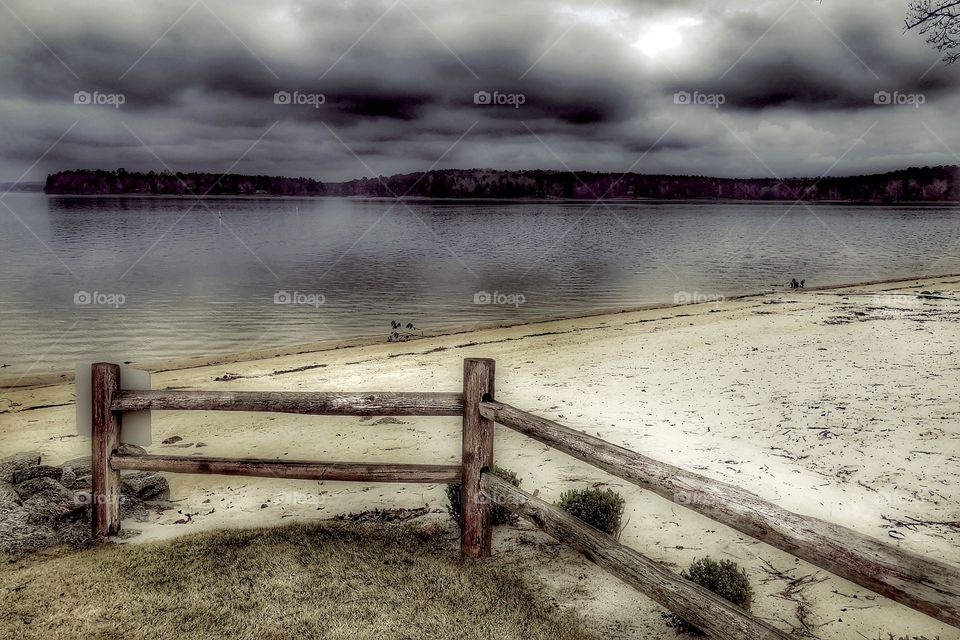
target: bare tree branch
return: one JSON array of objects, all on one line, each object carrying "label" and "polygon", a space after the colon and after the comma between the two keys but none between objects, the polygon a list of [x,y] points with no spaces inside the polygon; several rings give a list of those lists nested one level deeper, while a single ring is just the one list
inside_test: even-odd
[{"label": "bare tree branch", "polygon": [[907,16],[904,22],[904,31],[915,30],[926,37],[926,42],[943,54],[943,60],[949,65],[960,59],[960,0],[914,0],[908,5]]}]

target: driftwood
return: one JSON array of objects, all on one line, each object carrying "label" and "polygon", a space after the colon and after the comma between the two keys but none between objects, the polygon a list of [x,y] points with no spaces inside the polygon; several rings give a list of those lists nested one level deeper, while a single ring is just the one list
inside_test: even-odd
[{"label": "driftwood", "polygon": [[703,631],[711,637],[727,640],[756,640],[765,639],[790,640],[792,636],[779,630],[703,587],[682,577],[636,551],[620,544],[611,536],[596,529],[558,508],[538,499],[490,473],[484,473],[480,484],[484,495],[494,502],[511,510],[528,520],[542,530],[584,554],[586,558],[598,565]]},{"label": "driftwood", "polygon": [[882,595],[954,626],[960,628],[960,568],[916,555],[834,523],[794,513],[775,505],[744,489],[672,466],[554,422],[501,403],[483,402],[480,410],[483,415],[532,438],[778,548]]},{"label": "driftwood", "polygon": [[128,411],[148,409],[165,410],[261,411],[319,415],[380,416],[406,415],[413,416],[460,416],[463,412],[462,396],[458,393],[328,392],[275,392],[154,390],[144,391],[124,390],[114,394],[112,406],[113,411]]}]

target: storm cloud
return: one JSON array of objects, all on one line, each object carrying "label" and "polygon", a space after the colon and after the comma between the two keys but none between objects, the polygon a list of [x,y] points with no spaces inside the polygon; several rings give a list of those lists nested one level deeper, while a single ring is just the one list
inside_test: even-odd
[{"label": "storm cloud", "polygon": [[154,1],[141,3],[7,0],[0,4],[0,181],[41,179],[47,172],[77,168],[173,169],[278,174],[336,180],[440,168],[540,168],[750,176],[841,175],[915,166],[959,163],[960,135],[955,125],[960,67],[946,67],[917,34],[901,32],[906,2],[782,0],[771,2],[574,2],[554,4],[524,0],[438,3],[421,0],[368,0],[353,2]]}]

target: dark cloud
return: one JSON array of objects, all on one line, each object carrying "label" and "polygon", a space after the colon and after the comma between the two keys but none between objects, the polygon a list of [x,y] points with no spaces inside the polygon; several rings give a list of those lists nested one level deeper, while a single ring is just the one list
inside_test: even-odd
[{"label": "dark cloud", "polygon": [[[15,0],[0,8],[0,85],[0,179],[15,179],[76,122],[71,132],[38,163],[30,178],[58,169],[95,166],[158,169],[158,156],[173,169],[226,170],[243,155],[234,170],[336,179],[426,169],[440,159],[443,167],[564,168],[649,171],[728,175],[817,174],[841,159],[835,170],[850,173],[921,164],[960,163],[946,148],[960,148],[951,123],[957,96],[957,69],[941,66],[919,37],[901,32],[903,7],[864,0],[835,3],[791,0],[769,3],[682,1],[669,4],[644,0],[579,1],[553,6],[528,0],[436,4],[422,0],[339,2],[146,2],[120,10],[116,4]],[[923,96],[922,108],[874,104],[877,91]],[[76,92],[123,95],[122,106],[73,104]],[[677,92],[722,96],[711,105],[678,104]],[[503,104],[476,104],[474,95],[485,93]],[[279,91],[300,104],[275,103]]]},{"label": "dark cloud", "polygon": [[785,107],[829,111],[874,108],[874,93],[882,90],[926,94],[927,99],[950,96],[957,88],[956,72],[934,63],[936,56],[910,37],[898,32],[899,12],[862,5],[857,11],[848,7],[829,8],[801,3],[783,5],[768,13],[713,11],[714,19],[704,23],[690,34],[702,44],[697,54],[677,69],[680,78],[671,78],[667,83],[678,90],[691,87],[703,92],[725,94],[727,106],[751,110]]}]

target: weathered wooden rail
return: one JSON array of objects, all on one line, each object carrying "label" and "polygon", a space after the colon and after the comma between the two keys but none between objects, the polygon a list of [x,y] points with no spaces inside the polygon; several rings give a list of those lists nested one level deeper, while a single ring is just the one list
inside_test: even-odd
[{"label": "weathered wooden rail", "polygon": [[316,415],[367,416],[459,416],[463,414],[463,396],[459,393],[406,393],[384,392],[351,393],[337,392],[253,392],[158,390],[144,391],[121,391],[114,395],[111,405],[111,411],[127,411],[149,409],[174,410],[257,411]]},{"label": "weathered wooden rail", "polygon": [[461,467],[456,465],[394,464],[378,464],[335,462],[328,463],[308,461],[267,461],[256,458],[188,457],[153,455],[124,455],[114,454],[110,461],[111,468],[118,470],[135,470],[177,473],[229,475],[314,480],[374,482],[461,483]]},{"label": "weathered wooden rail", "polygon": [[678,468],[502,403],[481,402],[480,413],[490,419],[688,508],[880,594],[956,626],[960,626],[960,570],[956,567],[917,555],[834,523],[788,511],[744,489]]},{"label": "weathered wooden rail", "polygon": [[[462,554],[480,559],[491,555],[491,504],[499,504],[513,511],[712,636],[737,640],[786,639],[790,636],[560,510],[492,475],[495,422],[503,425],[887,597],[960,628],[960,568],[913,554],[833,523],[789,512],[743,489],[666,464],[495,400],[495,362],[489,359],[465,359],[461,393],[327,392],[240,392],[167,390],[137,391],[120,389],[120,367],[104,362],[92,366],[93,430],[93,529],[97,536],[112,536],[119,531],[120,470],[134,470],[339,481],[461,484]],[[385,464],[120,454],[119,449],[123,411],[170,410],[264,411],[316,415],[367,416],[462,416],[462,450],[460,465]]]},{"label": "weathered wooden rail", "polygon": [[754,640],[758,638],[775,638],[779,640],[789,640],[791,636],[756,618],[749,613],[632,549],[620,544],[612,537],[588,525],[557,507],[538,499],[490,473],[484,473],[481,482],[482,491],[494,502],[514,511],[557,539],[568,544],[579,551],[592,561],[713,637],[735,640]]}]

